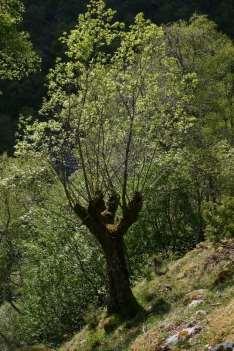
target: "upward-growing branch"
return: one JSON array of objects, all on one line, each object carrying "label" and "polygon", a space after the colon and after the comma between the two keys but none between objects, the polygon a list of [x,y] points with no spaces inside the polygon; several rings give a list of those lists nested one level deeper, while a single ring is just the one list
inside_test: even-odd
[{"label": "upward-growing branch", "polygon": [[124,235],[128,230],[138,219],[138,217],[143,205],[143,197],[141,193],[140,192],[136,192],[133,196],[132,200],[128,203],[128,204],[121,220],[117,227],[117,233],[120,235]]},{"label": "upward-growing branch", "polygon": [[126,200],[127,189],[128,179],[128,172],[129,162],[130,152],[133,134],[133,129],[135,113],[135,100],[133,96],[132,106],[132,110],[131,112],[127,103],[124,98],[122,99],[127,110],[130,118],[129,128],[126,146],[125,152],[124,167],[123,181],[122,196],[123,211],[124,213],[127,209]]}]

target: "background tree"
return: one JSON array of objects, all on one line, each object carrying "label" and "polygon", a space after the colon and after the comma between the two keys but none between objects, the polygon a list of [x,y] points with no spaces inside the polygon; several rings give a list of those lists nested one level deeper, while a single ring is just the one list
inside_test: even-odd
[{"label": "background tree", "polygon": [[0,5],[1,12],[0,13],[0,65],[1,63],[0,78],[3,79],[18,79],[35,70],[35,64],[37,60],[37,57],[33,50],[32,44],[29,40],[28,34],[20,30],[19,24],[22,20],[23,6],[21,2],[17,0],[1,0]]},{"label": "background tree", "polygon": [[[197,122],[191,135],[191,139],[187,144],[187,150],[190,155],[190,172],[192,181],[196,190],[197,207],[202,218],[201,210],[203,201],[219,201],[224,194],[223,189],[222,165],[225,161],[225,157],[222,151],[224,144],[229,150],[229,154],[232,154],[233,140],[233,86],[234,82],[233,67],[233,43],[228,37],[218,31],[215,23],[209,20],[204,16],[194,16],[188,22],[180,21],[166,28],[167,43],[169,51],[177,61],[185,73],[194,72],[197,74],[198,82],[193,108],[193,112],[197,117]],[[204,228],[201,220],[201,232]],[[228,192],[227,196],[232,195]]]},{"label": "background tree", "polygon": [[234,79],[233,72],[233,51],[234,49],[232,41],[225,35],[217,30],[217,25],[205,16],[193,16],[188,22],[180,21],[171,25],[166,28],[168,48],[170,52],[177,60],[179,64],[185,72],[195,72],[198,77],[199,83],[196,96],[197,102],[196,109],[196,113],[201,121],[202,127],[207,127],[216,133],[216,137],[224,138],[229,137],[233,134],[233,83]]},{"label": "background tree", "polygon": [[26,137],[18,146],[21,153],[31,147],[33,152],[41,152],[48,160],[56,172],[63,187],[69,203],[77,217],[89,230],[101,247],[106,261],[108,296],[108,310],[112,313],[118,313],[123,316],[132,316],[140,309],[131,291],[124,244],[124,237],[128,230],[137,220],[143,204],[143,194],[146,184],[153,184],[157,181],[153,169],[162,143],[166,153],[176,153],[194,120],[185,110],[191,102],[191,93],[195,80],[193,75],[183,76],[175,60],[167,56],[163,30],[155,25],[145,20],[141,14],[137,16],[135,22],[128,31],[122,31],[123,25],[113,21],[113,11],[105,8],[104,1],[91,1],[87,12],[79,17],[78,25],[68,36],[63,38],[67,46],[67,58],[65,62],[59,61],[49,77],[49,98],[42,110],[44,116],[50,117],[49,122],[37,122],[32,126],[26,126]]},{"label": "background tree", "polygon": [[[195,72],[198,80],[194,94],[195,98],[189,108],[192,113],[197,116],[197,121],[190,130],[189,136],[185,141],[183,150],[178,151],[176,159],[162,157],[155,170],[155,174],[160,174],[161,170],[168,166],[172,170],[155,185],[145,189],[149,196],[145,195],[145,206],[137,225],[130,232],[127,237],[127,243],[129,250],[129,255],[134,267],[139,267],[141,276],[142,272],[142,258],[146,264],[155,252],[166,256],[172,252],[180,254],[192,247],[207,236],[206,223],[203,210],[206,202],[227,203],[225,197],[231,198],[233,194],[232,188],[233,142],[233,130],[231,126],[233,113],[233,61],[233,43],[228,37],[218,31],[216,25],[205,16],[194,16],[188,21],[179,21],[164,27],[168,51],[176,60],[184,74]],[[136,268],[133,274],[137,274]]]},{"label": "background tree", "polygon": [[[15,186],[14,178],[11,173],[10,167],[13,163],[4,156],[0,158],[0,259],[1,263],[0,276],[1,285],[0,294],[0,304],[8,303],[19,313],[20,311],[15,302],[18,297],[18,274],[16,272],[20,257],[16,243],[17,230],[16,229],[20,210],[17,203],[17,190]],[[38,57],[34,51],[31,43],[28,34],[21,30],[20,25],[22,20],[23,6],[21,2],[17,0],[0,0],[0,84],[4,81],[12,81],[19,80],[31,73],[35,70],[39,62]],[[9,142],[9,138],[12,137],[11,132],[12,125],[8,115],[0,114],[0,150],[4,150],[6,146]],[[0,336],[6,344],[10,344],[10,348],[14,346],[14,342],[10,343],[7,336],[0,331]],[[0,90],[1,99],[5,99],[5,89]],[[15,272],[17,276],[14,276]]]},{"label": "background tree", "polygon": [[[4,110],[6,96],[5,94],[7,90],[5,85],[1,86],[3,82],[10,82],[19,80],[35,71],[38,65],[38,58],[29,39],[29,35],[21,29],[22,16],[24,8],[21,2],[17,0],[1,0],[0,3],[0,81],[1,105]],[[6,150],[5,146],[9,144],[9,139],[14,138],[12,134],[12,126],[13,122],[8,114],[9,109],[6,113],[0,114],[0,150]]]}]

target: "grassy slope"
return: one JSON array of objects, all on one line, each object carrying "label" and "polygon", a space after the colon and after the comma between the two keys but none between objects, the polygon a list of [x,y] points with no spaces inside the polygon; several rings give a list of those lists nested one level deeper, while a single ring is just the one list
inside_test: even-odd
[{"label": "grassy slope", "polygon": [[[206,243],[201,244],[182,258],[170,264],[167,272],[164,276],[155,277],[149,281],[145,280],[136,285],[134,290],[138,299],[144,306],[147,311],[146,316],[139,316],[136,320],[123,324],[114,317],[106,318],[102,315],[90,317],[90,324],[68,342],[59,348],[59,351],[89,351],[93,350],[104,351],[118,350],[149,351],[159,350],[167,337],[182,329],[190,324],[197,324],[202,328],[198,334],[176,346],[173,350],[185,350],[202,351],[208,348],[208,345],[213,345],[219,342],[234,340],[234,267],[233,263],[234,257],[234,241],[227,241],[216,246]],[[192,300],[200,298],[204,301],[198,305],[193,307],[188,307]]]},{"label": "grassy slope", "polygon": [[[199,333],[177,345],[173,350],[183,350],[202,351],[207,350],[210,345],[225,341],[234,341],[234,240],[224,242],[216,246],[207,243],[203,243],[180,259],[170,264],[166,274],[152,278],[150,281],[144,280],[138,283],[134,289],[135,294],[146,310],[146,314],[126,323],[122,323],[114,316],[107,318],[104,311],[97,311],[93,314],[88,315],[86,327],[78,333],[69,341],[56,350],[59,351],[128,351],[160,351],[167,337],[172,335],[189,325],[198,325],[202,328]],[[196,299],[204,300],[199,305],[192,307],[188,305]],[[27,351],[46,351],[50,349],[43,348],[27,348]]]}]

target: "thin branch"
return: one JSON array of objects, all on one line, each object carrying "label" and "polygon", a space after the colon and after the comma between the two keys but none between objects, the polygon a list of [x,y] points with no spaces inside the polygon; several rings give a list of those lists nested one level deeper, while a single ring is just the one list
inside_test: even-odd
[{"label": "thin branch", "polygon": [[10,301],[8,301],[11,306],[18,314],[22,314],[22,312],[15,304],[11,299]]},{"label": "thin branch", "polygon": [[[132,140],[133,132],[133,126],[135,114],[135,99],[133,98],[132,106],[133,108],[132,114],[131,111],[129,109],[128,105],[125,101],[123,97],[122,98],[122,100],[129,114],[130,118],[130,122],[129,129],[126,146],[125,152],[124,167],[123,181],[122,194],[122,202],[124,211],[125,211],[127,207],[126,202],[127,185],[128,181],[128,175],[129,157]],[[122,96],[123,95],[121,93],[120,96]]]},{"label": "thin branch", "polygon": [[7,214],[6,229],[8,229],[11,221],[11,215],[9,203],[9,199],[7,195],[7,193],[3,194],[5,195],[5,206]]}]

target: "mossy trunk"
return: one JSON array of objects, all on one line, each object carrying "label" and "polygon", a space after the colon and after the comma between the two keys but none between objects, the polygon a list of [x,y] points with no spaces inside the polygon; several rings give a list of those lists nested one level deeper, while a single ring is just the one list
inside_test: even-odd
[{"label": "mossy trunk", "polygon": [[124,319],[134,317],[142,308],[138,303],[133,295],[130,283],[128,267],[125,254],[124,245],[124,237],[131,225],[136,222],[143,203],[142,194],[138,192],[134,193],[131,200],[125,205],[122,218],[116,221],[116,213],[119,206],[119,196],[113,193],[105,203],[104,196],[101,192],[97,192],[95,197],[89,201],[89,204],[87,209],[78,203],[73,207],[74,211],[100,244],[103,250],[106,259],[107,281],[108,300],[107,304],[108,312],[112,314],[116,313]]},{"label": "mossy trunk", "polygon": [[129,274],[127,262],[124,247],[124,242],[122,237],[113,237],[108,239],[104,249],[106,258],[107,278],[108,299],[107,304],[108,312],[111,314],[115,313],[119,315],[124,318],[130,318],[135,316],[142,308],[138,303],[136,299],[133,294],[130,284]]}]

